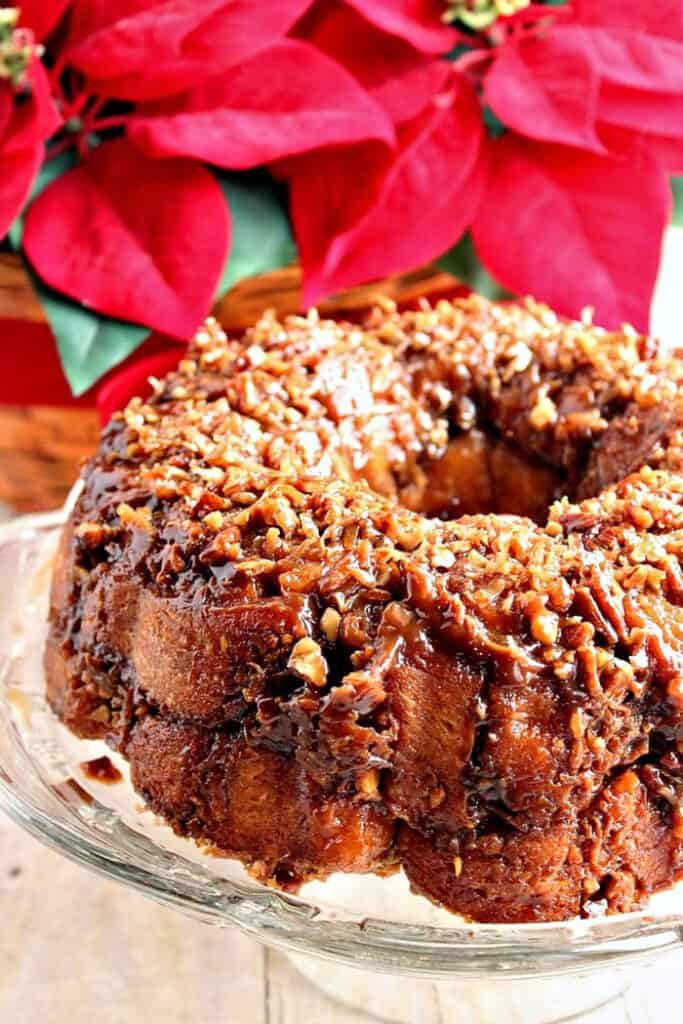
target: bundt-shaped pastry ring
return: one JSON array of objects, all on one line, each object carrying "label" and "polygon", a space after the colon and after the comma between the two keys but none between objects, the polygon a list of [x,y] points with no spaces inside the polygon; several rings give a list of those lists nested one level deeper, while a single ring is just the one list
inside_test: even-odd
[{"label": "bundt-shaped pastry ring", "polygon": [[46,665],[49,700],[66,725],[84,737],[104,737],[130,760],[133,784],[174,829],[244,861],[259,879],[289,888],[332,871],[384,871],[401,864],[417,892],[478,921],[559,920],[581,913],[628,910],[683,873],[683,494],[681,363],[629,329],[609,334],[586,322],[566,323],[539,304],[494,305],[473,297],[401,314],[387,302],[359,326],[292,316],[282,323],[268,314],[239,340],[229,340],[213,321],[199,331],[179,369],[110,420],[64,533],[53,584]]}]

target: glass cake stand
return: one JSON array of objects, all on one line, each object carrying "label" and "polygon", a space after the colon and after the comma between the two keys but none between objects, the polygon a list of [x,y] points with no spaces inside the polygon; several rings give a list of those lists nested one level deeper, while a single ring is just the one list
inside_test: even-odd
[{"label": "glass cake stand", "polygon": [[573,1018],[620,996],[634,968],[681,946],[683,939],[683,887],[654,897],[647,909],[637,913],[552,924],[498,926],[469,924],[410,893],[405,877],[336,876],[324,883],[310,883],[297,897],[276,892],[253,881],[239,864],[202,853],[191,841],[180,839],[140,804],[129,783],[125,764],[106,750],[124,776],[115,786],[89,778],[79,766],[105,753],[102,744],[75,740],[58,722],[45,703],[42,664],[48,589],[56,543],[65,512],[23,518],[0,528],[0,716],[0,808],[40,841],[84,866],[213,926],[236,926],[265,943],[283,949],[305,975],[332,996],[383,1019],[415,1024],[416,994],[426,987],[437,989],[444,1023],[539,1024]]}]

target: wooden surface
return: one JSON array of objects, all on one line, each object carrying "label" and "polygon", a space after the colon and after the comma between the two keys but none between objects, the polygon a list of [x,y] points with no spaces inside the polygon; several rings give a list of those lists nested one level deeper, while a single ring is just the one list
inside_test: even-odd
[{"label": "wooden surface", "polygon": [[45,321],[45,316],[41,306],[30,285],[24,265],[20,258],[12,253],[0,252],[0,318],[14,319],[34,321]]},{"label": "wooden surface", "polygon": [[81,460],[95,448],[100,428],[96,411],[92,409],[54,407],[50,406],[12,407],[0,406],[0,501],[10,506],[18,513],[27,513],[52,509],[61,505],[79,471]]},{"label": "wooden surface", "polygon": [[[267,308],[275,308],[282,314],[297,312],[301,309],[301,272],[299,266],[292,266],[241,281],[216,303],[213,312],[220,321],[234,328],[248,327]],[[457,283],[452,276],[438,271],[431,265],[378,282],[350,289],[320,304],[320,312],[349,315],[363,311],[371,304],[375,295],[384,295],[407,302],[429,291],[433,294],[450,294]],[[45,322],[45,315],[36,297],[21,259],[13,254],[0,252],[0,319],[9,318]]]}]

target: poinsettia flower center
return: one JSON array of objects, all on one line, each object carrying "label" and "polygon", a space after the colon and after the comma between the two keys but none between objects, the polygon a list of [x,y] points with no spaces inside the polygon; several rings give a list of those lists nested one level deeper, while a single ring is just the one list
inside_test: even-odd
[{"label": "poinsettia flower center", "polygon": [[66,150],[73,148],[83,157],[101,142],[120,132],[128,120],[133,109],[132,104],[119,101],[109,101],[82,91],[72,99],[62,95],[58,97],[58,104],[63,117],[63,121],[60,132],[52,139],[47,151],[47,160],[50,161],[59,156]]},{"label": "poinsettia flower center", "polygon": [[43,52],[43,47],[35,44],[33,33],[30,29],[17,28],[17,23],[19,16],[19,8],[5,8],[0,10],[0,79],[9,80],[13,87],[18,88],[24,86],[26,73],[33,56],[41,56]]},{"label": "poinsettia flower center", "polygon": [[458,21],[475,31],[482,31],[488,28],[500,17],[507,17],[517,13],[530,5],[531,0],[449,0],[448,9],[443,16],[443,21]]}]

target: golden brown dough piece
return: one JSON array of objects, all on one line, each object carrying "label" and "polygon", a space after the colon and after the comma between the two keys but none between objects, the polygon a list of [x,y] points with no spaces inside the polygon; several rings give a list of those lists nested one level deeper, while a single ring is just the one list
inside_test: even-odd
[{"label": "golden brown dough piece", "polygon": [[246,744],[240,737],[148,715],[133,730],[127,745],[133,783],[156,811],[173,821],[178,831],[194,836],[243,861],[263,880],[273,879],[282,886],[325,875],[330,870],[366,872],[389,858],[395,823],[379,802],[363,802],[325,792],[311,781],[294,759]]},{"label": "golden brown dough piece", "polygon": [[259,879],[289,888],[336,870],[373,872],[401,863],[417,891],[472,920],[537,921],[632,909],[683,874],[683,487],[680,383],[683,364],[628,328],[611,334],[583,322],[565,323],[539,304],[495,305],[475,297],[400,314],[388,303],[358,326],[306,317],[264,318],[240,339],[228,339],[213,321],[198,333],[180,367],[112,420],[84,474],[84,487],[63,538],[54,581],[46,666],[49,701],[66,724],[82,736],[102,736],[130,759],[134,785],[173,828],[245,862]]}]

